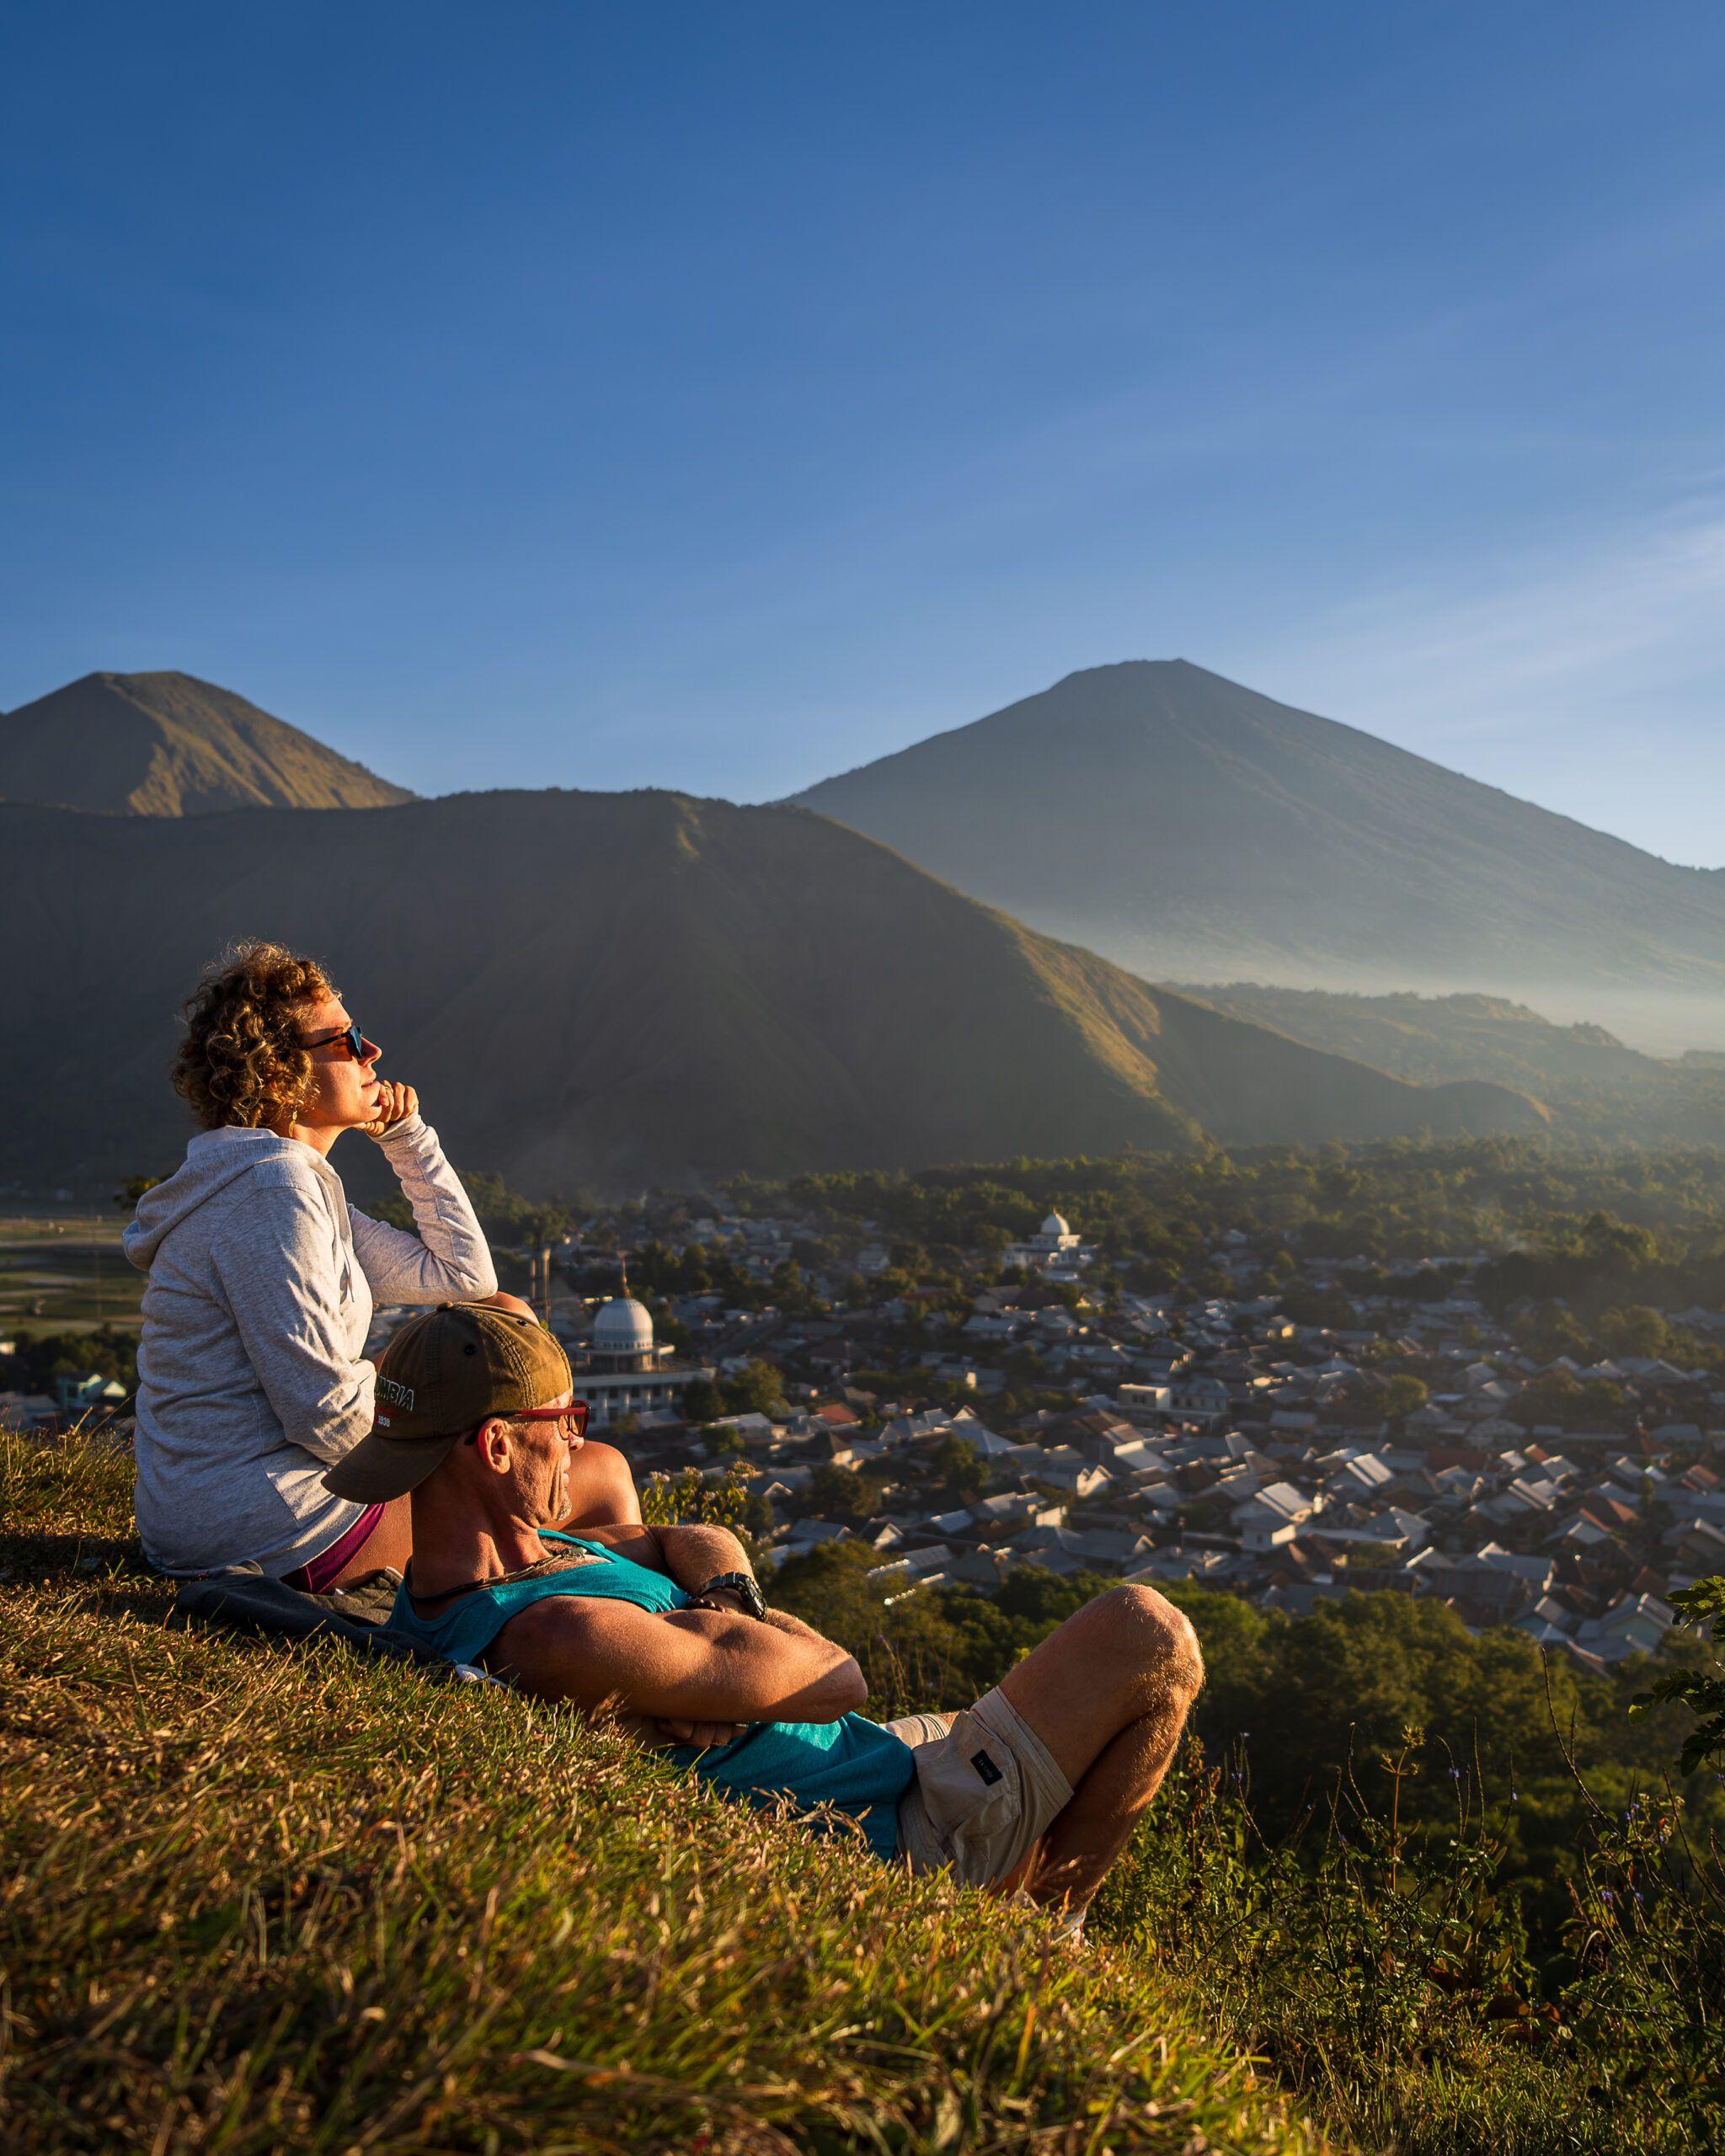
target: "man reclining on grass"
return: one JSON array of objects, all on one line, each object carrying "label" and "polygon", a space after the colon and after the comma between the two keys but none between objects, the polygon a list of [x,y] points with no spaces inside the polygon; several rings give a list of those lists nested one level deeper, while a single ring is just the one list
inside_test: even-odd
[{"label": "man reclining on grass", "polygon": [[782,1796],[852,1815],[875,1853],[1061,1909],[1071,1931],[1161,1784],[1203,1676],[1197,1642],[1186,1618],[1152,1589],[1124,1584],[1094,1598],[965,1711],[878,1724],[858,1715],[868,1687],[853,1657],[793,1617],[766,1608],[739,1540],[718,1526],[614,1527],[564,1535],[551,1524],[569,1515],[569,1460],[582,1444],[585,1407],[574,1400],[568,1361],[553,1337],[527,1316],[467,1303],[424,1313],[398,1331],[378,1363],[377,1427],[325,1478],[337,1495],[371,1502],[412,1492],[413,1556],[391,1625],[455,1661],[480,1663],[537,1697],[615,1711],[722,1790],[762,1803]]}]

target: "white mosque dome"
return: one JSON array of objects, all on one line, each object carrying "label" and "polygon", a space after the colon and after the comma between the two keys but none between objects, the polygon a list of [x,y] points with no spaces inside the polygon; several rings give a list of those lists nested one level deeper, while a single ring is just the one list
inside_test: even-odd
[{"label": "white mosque dome", "polygon": [[592,1348],[599,1352],[620,1354],[650,1353],[654,1347],[654,1330],[649,1313],[641,1303],[629,1297],[618,1297],[604,1301],[595,1316],[591,1339]]},{"label": "white mosque dome", "polygon": [[1053,1212],[1042,1222],[1041,1234],[1045,1236],[1065,1236],[1071,1232],[1066,1219],[1056,1212]]}]

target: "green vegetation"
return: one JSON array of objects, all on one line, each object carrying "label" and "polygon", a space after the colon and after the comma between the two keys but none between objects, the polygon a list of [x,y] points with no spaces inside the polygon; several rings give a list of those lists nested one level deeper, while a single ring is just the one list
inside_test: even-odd
[{"label": "green vegetation", "polygon": [[39,1216],[0,1219],[0,1337],[12,1337],[20,1326],[40,1331],[136,1323],[146,1278],[126,1259],[119,1241],[122,1224],[118,1219],[80,1217],[50,1218]]},{"label": "green vegetation", "polygon": [[268,2156],[283,2148],[421,2156],[425,2151],[818,2151],[1230,2152],[1231,2156],[1318,2156],[1322,2143],[1231,2046],[1198,2028],[1167,1977],[1137,1953],[1065,1954],[1025,1913],[884,1869],[862,1849],[727,1805],[606,1731],[491,1689],[436,1684],[398,1667],[163,1628],[167,1589],[135,1568],[122,1456],[0,1442],[0,2141],[17,2156],[134,2149]]},{"label": "green vegetation", "polygon": [[136,1334],[106,1325],[70,1332],[38,1334],[24,1327],[12,1334],[16,1352],[9,1357],[0,1357],[0,1388],[29,1393],[50,1393],[57,1377],[97,1372],[131,1389],[136,1385]]},{"label": "green vegetation", "polygon": [[[1680,1700],[1696,1718],[1685,1740],[1680,1763],[1685,1774],[1698,1773],[1708,1762],[1725,1763],[1725,1652],[1716,1652],[1708,1666],[1661,1673],[1647,1694],[1640,1696],[1631,1711],[1645,1716],[1664,1703]],[[1715,1650],[1725,1650],[1725,1578],[1717,1577],[1701,1582],[1674,1595],[1673,1602],[1687,1621],[1697,1626],[1706,1623]]]},{"label": "green vegetation", "polygon": [[[819,1227],[877,1230],[934,1248],[977,1249],[996,1230],[1022,1238],[1055,1206],[1146,1288],[1204,1276],[1218,1236],[1238,1228],[1265,1249],[1264,1289],[1290,1278],[1302,1258],[1370,1260],[1348,1277],[1351,1292],[1440,1298],[1456,1276],[1455,1266],[1421,1266],[1434,1252],[1456,1258],[1515,1243],[1535,1253],[1579,1253],[1581,1266],[1562,1275],[1568,1293],[1590,1267],[1618,1303],[1693,1299],[1725,1286],[1725,1152],[1701,1147],[1654,1153],[1554,1149],[1539,1139],[1501,1138],[1480,1140],[1403,1139],[1375,1145],[1265,1148],[1177,1159],[1129,1153],[1112,1158],[1023,1159],[984,1166],[805,1176],[773,1185],[742,1178],[726,1187],[730,1201],[745,1212],[806,1212]],[[1556,1291],[1537,1271],[1507,1264],[1496,1278],[1500,1299]]]},{"label": "green vegetation", "polygon": [[[1629,1711],[1648,1669],[1580,1676],[1510,1630],[1471,1637],[1448,1609],[1388,1593],[1352,1596],[1294,1621],[1200,1587],[1168,1590],[1198,1626],[1210,1676],[1180,1767],[1100,1901],[1092,1926],[1173,1974],[1212,2025],[1268,2058],[1332,2127],[1363,2147],[1465,2156],[1486,2149],[1566,2156],[1711,2151],[1725,2098],[1717,2032],[1725,2013],[1725,1799],[1710,1771],[1674,1785],[1669,1769],[1711,1682],[1694,1648],[1677,1650],[1658,1689],[1666,1701],[1632,1724]],[[888,1604],[864,1575],[879,1553],[840,1543],[786,1561],[773,1575],[772,1598],[846,1641],[865,1663],[877,1713],[963,1702],[1109,1581],[1019,1572],[992,1594],[934,1588]]]},{"label": "green vegetation", "polygon": [[[1348,2146],[1421,2156],[1702,2156],[1725,2103],[1717,2033],[1725,2007],[1717,1776],[1691,1776],[1686,1802],[1656,1771],[1691,1726],[1690,1705],[1667,1700],[1632,1726],[1622,1710],[1641,1672],[1591,1680],[1551,1670],[1514,1634],[1471,1640],[1447,1613],[1386,1596],[1355,1598],[1294,1623],[1203,1590],[1184,1591],[1211,1670],[1194,1740],[1094,1913],[1086,1955],[1051,1953],[1033,1918],[876,1867],[857,1850],[735,1810],[563,1712],[349,1658],[163,1630],[167,1591],[136,1564],[123,1453],[0,1438],[0,1840],[8,1886],[0,1903],[0,2132],[25,2156],[73,2149],[475,2148],[734,2148],[1300,2151],[1319,2145],[1290,2103]],[[1104,1581],[1018,1574],[994,1598],[935,1588],[887,1606],[862,1573],[874,1553],[832,1547],[782,1565],[772,1591],[863,1653],[879,1713],[968,1698]],[[701,1489],[696,1476],[649,1491],[649,1512],[686,1512]],[[735,1518],[745,1486],[734,1476],[709,1501]],[[1290,2093],[1274,2099],[1247,2067],[1266,2059]]]}]

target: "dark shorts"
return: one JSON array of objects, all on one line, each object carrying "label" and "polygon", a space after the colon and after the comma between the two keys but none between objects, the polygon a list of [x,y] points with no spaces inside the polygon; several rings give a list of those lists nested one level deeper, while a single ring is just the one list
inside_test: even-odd
[{"label": "dark shorts", "polygon": [[284,1583],[303,1593],[326,1593],[348,1562],[365,1546],[387,1509],[382,1502],[366,1506],[359,1517],[335,1543],[302,1566],[283,1576]]}]

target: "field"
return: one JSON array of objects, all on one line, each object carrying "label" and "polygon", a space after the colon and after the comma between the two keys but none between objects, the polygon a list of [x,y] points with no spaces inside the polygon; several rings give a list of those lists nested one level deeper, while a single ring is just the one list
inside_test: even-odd
[{"label": "field", "polygon": [[125,1219],[117,1211],[109,1215],[85,1214],[0,1215],[0,1337],[20,1326],[37,1333],[77,1331],[107,1323],[135,1329],[146,1278],[125,1258],[120,1242]]}]

